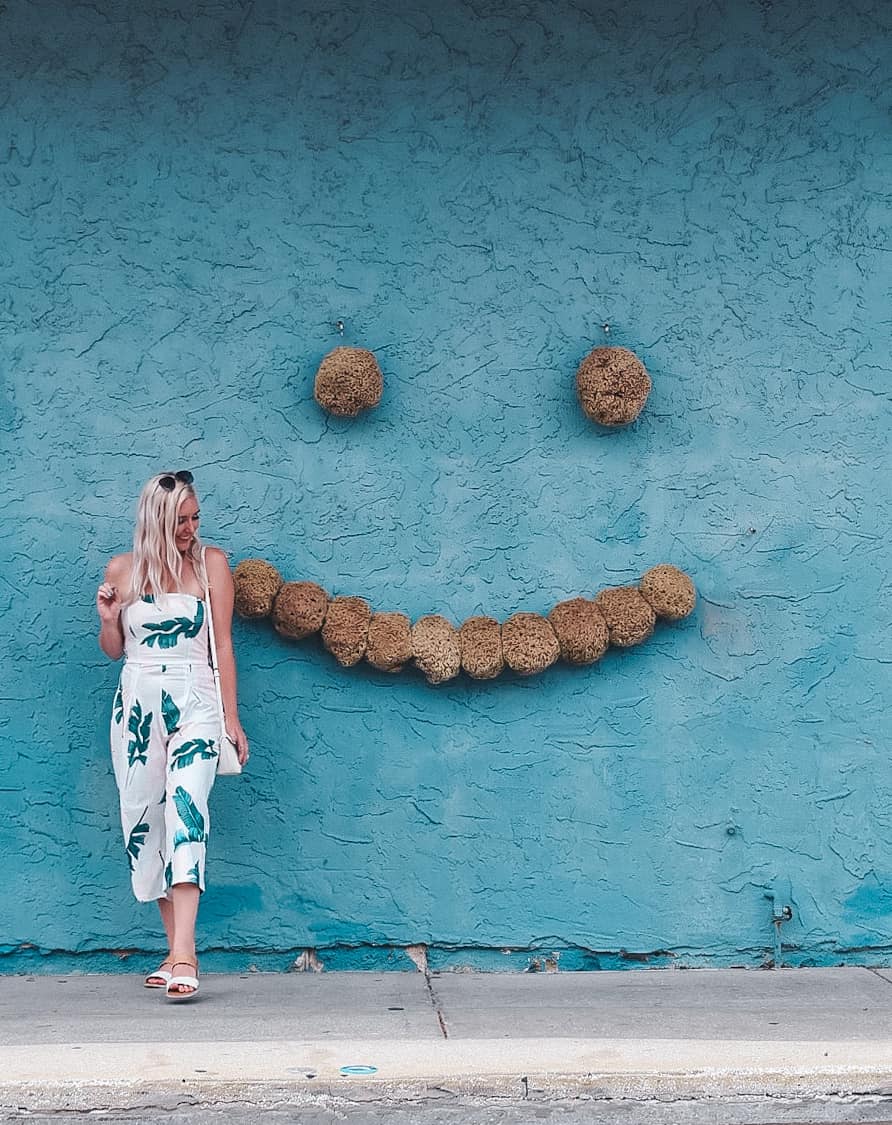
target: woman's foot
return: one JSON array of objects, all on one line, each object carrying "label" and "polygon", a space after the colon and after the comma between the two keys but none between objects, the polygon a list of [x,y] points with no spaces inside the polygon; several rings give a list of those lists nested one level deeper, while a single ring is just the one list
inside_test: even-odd
[{"label": "woman's foot", "polygon": [[168,957],[160,964],[158,968],[147,976],[144,981],[144,987],[149,988],[166,988],[172,974],[173,961]]},{"label": "woman's foot", "polygon": [[179,955],[171,958],[171,975],[166,987],[166,997],[173,1000],[181,1000],[189,998],[195,995],[199,988],[197,960],[194,955]]}]

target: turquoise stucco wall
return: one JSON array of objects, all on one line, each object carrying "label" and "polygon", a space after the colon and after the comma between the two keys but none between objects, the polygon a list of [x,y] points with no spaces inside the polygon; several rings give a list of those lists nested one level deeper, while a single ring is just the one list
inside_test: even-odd
[{"label": "turquoise stucco wall", "polygon": [[[412,967],[401,947],[425,942],[434,966],[522,967],[555,951],[566,968],[648,964],[758,964],[774,951],[773,905],[794,910],[782,931],[788,963],[887,960],[892,949],[892,784],[889,771],[889,309],[889,9],[878,0],[850,4],[579,2],[238,3],[11,0],[0,11],[0,354],[4,378],[0,603],[3,613],[0,963],[4,970],[115,967],[160,943],[154,912],[131,902],[104,735],[116,671],[96,649],[93,597],[106,557],[127,546],[137,489],[153,470],[189,466],[197,475],[207,539],[383,609],[504,616],[633,579],[654,562],[671,561],[692,573],[703,596],[694,618],[586,671],[557,666],[536,679],[428,686],[416,675],[340,669],[315,642],[286,645],[264,623],[236,625],[244,719],[255,748],[248,777],[218,784],[203,929],[207,966],[286,968],[308,947],[328,966]],[[604,324],[645,359],[655,384],[645,415],[625,432],[597,433],[576,408],[572,376]],[[324,417],[311,398],[319,358],[340,342],[374,348],[386,375],[382,406],[353,423]]]}]

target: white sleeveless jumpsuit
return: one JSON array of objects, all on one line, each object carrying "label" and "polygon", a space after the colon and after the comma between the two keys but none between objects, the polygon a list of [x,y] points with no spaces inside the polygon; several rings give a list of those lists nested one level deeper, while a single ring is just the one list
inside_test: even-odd
[{"label": "white sleeveless jumpsuit", "polygon": [[215,779],[220,724],[209,654],[209,641],[204,601],[191,595],[177,592],[156,600],[148,595],[122,609],[125,661],[114,701],[111,723],[111,753],[120,799],[122,828],[134,895],[140,902],[164,898],[175,883],[194,883],[203,891],[206,847],[210,825],[208,797]]}]

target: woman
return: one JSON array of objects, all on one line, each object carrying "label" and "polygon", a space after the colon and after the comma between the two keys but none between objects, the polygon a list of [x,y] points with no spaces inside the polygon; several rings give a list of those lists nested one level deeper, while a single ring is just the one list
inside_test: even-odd
[{"label": "woman", "polygon": [[198,537],[199,507],[190,471],[154,475],[143,488],[139,500],[132,552],[112,558],[96,595],[101,625],[98,644],[110,659],[126,658],[114,700],[111,727],[112,760],[120,797],[122,825],[134,894],[139,901],[157,900],[167,937],[169,952],[157,970],[144,979],[147,987],[164,988],[169,999],[185,999],[199,991],[195,929],[200,892],[204,890],[205,857],[209,826],[207,799],[215,778],[220,722],[209,652],[205,589],[209,586],[226,727],[235,742],[242,765],[248,760],[248,742],[238,719],[235,665],[231,637],[233,582],[225,553],[217,548],[202,548]]}]

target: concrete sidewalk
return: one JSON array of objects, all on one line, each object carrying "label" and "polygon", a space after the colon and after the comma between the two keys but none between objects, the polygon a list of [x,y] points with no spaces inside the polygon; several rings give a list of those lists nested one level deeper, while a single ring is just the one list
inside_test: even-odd
[{"label": "concrete sidewalk", "polygon": [[892,971],[842,968],[783,970],[652,970],[532,975],[389,973],[205,975],[197,999],[178,1005],[143,987],[138,976],[0,977],[0,1110],[91,1109],[100,1091],[103,1105],[125,1106],[135,1090],[177,1090],[218,1099],[261,1088],[350,1098],[423,1099],[433,1091],[485,1097],[610,1099],[868,1096],[883,1104],[892,1097]]}]

